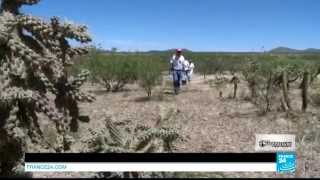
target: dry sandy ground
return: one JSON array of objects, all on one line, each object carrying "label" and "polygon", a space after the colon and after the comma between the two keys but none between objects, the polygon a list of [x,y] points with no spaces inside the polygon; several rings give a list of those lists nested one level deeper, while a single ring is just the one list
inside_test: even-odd
[{"label": "dry sandy ground", "polygon": [[[90,104],[81,104],[83,112],[89,114],[92,119],[90,123],[81,123],[79,132],[75,136],[79,139],[90,136],[87,129],[92,129],[96,130],[104,126],[103,118],[106,113],[110,115],[114,121],[134,121],[153,126],[161,114],[173,108],[178,113],[174,121],[173,125],[180,128],[182,134],[186,139],[186,141],[177,143],[177,152],[254,152],[255,138],[256,134],[298,134],[301,128],[292,117],[280,112],[272,112],[265,115],[259,115],[259,109],[249,101],[243,99],[248,93],[245,84],[241,84],[239,93],[240,97],[235,100],[228,98],[232,93],[232,86],[227,85],[223,89],[223,98],[219,98],[217,88],[211,86],[200,76],[195,76],[192,82],[187,86],[183,87],[181,94],[175,97],[172,93],[171,84],[169,77],[166,78],[162,87],[159,87],[155,90],[153,99],[148,101],[144,98],[146,94],[136,85],[129,85],[124,92],[114,93],[105,93],[102,87],[96,85],[86,84],[85,89],[95,94],[97,98],[95,102]],[[307,177],[320,177],[320,149],[305,145],[298,150],[298,172],[294,175],[281,175],[273,173],[199,173],[195,177]],[[309,112],[303,115],[299,112],[295,112],[296,116],[313,119],[319,123],[319,116],[317,116],[317,108],[311,107]],[[35,174],[35,177],[75,177],[75,174]],[[293,103],[295,109],[299,109],[299,92],[292,91],[292,96],[295,97]],[[73,147],[74,152],[81,151],[81,139]],[[183,174],[183,176],[195,176],[195,174]],[[82,176],[88,176],[88,174],[76,174]]]}]

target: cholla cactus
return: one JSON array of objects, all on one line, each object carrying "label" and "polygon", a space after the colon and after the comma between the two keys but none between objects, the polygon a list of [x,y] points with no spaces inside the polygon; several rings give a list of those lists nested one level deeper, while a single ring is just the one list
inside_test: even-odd
[{"label": "cholla cactus", "polygon": [[126,126],[125,128],[121,128],[109,119],[107,117],[106,122],[106,126],[103,131],[99,132],[92,133],[93,138],[86,143],[90,144],[89,152],[93,152],[106,153],[104,152],[113,153],[155,153],[172,152],[174,148],[174,142],[179,140],[183,140],[183,138],[178,130],[174,128],[160,127],[149,127],[137,124],[130,128]]},{"label": "cholla cactus", "polygon": [[[86,43],[91,41],[90,37],[85,26],[78,26],[68,23],[61,23],[58,17],[53,17],[49,23],[44,20],[20,13],[19,8],[23,5],[32,5],[36,4],[41,0],[1,0],[0,15],[0,141],[5,144],[0,148],[0,152],[2,152],[1,148],[14,147],[11,153],[28,151],[26,142],[34,142],[46,146],[38,120],[38,113],[42,113],[55,123],[58,132],[57,145],[54,149],[58,152],[62,152],[68,149],[70,139],[67,133],[70,130],[76,131],[79,117],[78,101],[92,101],[93,97],[82,92],[78,89],[85,81],[88,76],[88,72],[84,71],[76,77],[69,77],[65,68],[72,64],[71,60],[73,56],[87,54],[86,48],[72,48],[69,44],[67,39],[73,39],[82,43]],[[18,156],[7,160],[11,162],[17,161],[22,155],[16,155]],[[2,154],[0,161],[7,155]],[[11,166],[16,165],[12,162]]]},{"label": "cholla cactus", "polygon": [[[185,140],[184,139],[177,128],[170,128],[166,127],[165,122],[156,125],[156,127],[149,127],[144,125],[138,124],[134,125],[130,123],[128,124],[124,123],[123,125],[117,124],[111,120],[111,117],[105,119],[106,125],[104,129],[98,132],[91,130],[92,139],[84,141],[89,145],[87,151],[83,152],[96,153],[166,153],[173,152],[174,148],[174,143]],[[97,174],[96,178],[108,178],[112,177],[123,178],[144,178],[151,176],[147,173],[129,172],[116,173],[108,172],[102,172]],[[159,121],[166,121],[170,119],[173,114],[169,112],[165,118]],[[156,176],[163,177],[166,173],[153,173],[152,177]]]}]

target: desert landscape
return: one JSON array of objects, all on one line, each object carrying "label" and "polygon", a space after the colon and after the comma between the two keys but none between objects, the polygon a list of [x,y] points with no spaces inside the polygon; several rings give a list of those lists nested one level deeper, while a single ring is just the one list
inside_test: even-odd
[{"label": "desert landscape", "polygon": [[[86,25],[78,25],[72,22],[63,20],[56,16],[47,19],[25,14],[20,7],[38,5],[39,0],[2,0],[0,8],[0,177],[77,178],[75,177],[117,178],[148,177],[155,178],[178,177],[215,177],[219,178],[236,177],[300,177],[320,177],[319,167],[320,163],[320,50],[311,48],[303,50],[298,50],[282,47],[260,52],[197,52],[187,49],[177,49],[141,51],[120,51],[116,48],[105,49],[96,45],[91,36]],[[89,173],[25,173],[24,168],[24,153],[182,153],[255,152],[256,134],[292,134],[296,136],[297,170],[294,174],[262,173],[197,173],[179,172],[173,173],[111,172]],[[191,82],[181,87],[180,93],[174,90],[172,73],[185,72],[185,68],[177,70],[171,65],[177,62],[178,52],[196,64]]]},{"label": "desert landscape", "polygon": [[[214,85],[210,85],[210,81],[215,81],[216,77],[213,74],[205,79],[197,73],[191,83],[184,87],[180,95],[176,96],[173,94],[172,79],[166,75],[161,86],[156,87],[155,94],[151,99],[147,99],[142,89],[138,86],[134,84],[128,86],[122,92],[112,93],[106,93],[104,87],[97,85],[86,84],[85,89],[90,92],[96,95],[97,99],[94,103],[81,104],[81,111],[89,115],[92,120],[88,123],[81,123],[77,134],[71,152],[80,152],[87,147],[87,138],[91,139],[93,135],[90,131],[101,132],[105,127],[104,117],[111,117],[113,122],[130,126],[136,124],[153,127],[170,112],[172,113],[169,123],[171,127],[176,127],[184,140],[175,142],[175,149],[171,152],[200,152],[204,153],[221,152],[255,152],[255,134],[297,134],[298,171],[296,175],[281,175],[274,173],[175,173],[174,177],[215,177],[219,178],[228,177],[319,177],[319,171],[317,167],[319,162],[319,145],[315,140],[318,135],[319,121],[319,113],[316,107],[311,107],[307,113],[294,112],[290,113],[276,112],[261,115],[259,109],[245,97],[250,94],[244,82],[240,83],[240,97],[233,99],[232,84],[226,82],[226,86],[223,90],[223,97],[219,97],[219,90]],[[295,97],[292,102],[293,106],[297,108],[301,106],[299,91],[297,90],[292,92],[291,97]],[[74,177],[79,174],[71,173],[67,174],[61,173],[55,173],[54,176],[63,177]],[[35,173],[35,177],[42,177],[47,176],[42,173]],[[95,174],[85,173],[81,175],[89,177]],[[44,129],[44,132],[51,132],[55,130]],[[167,177],[172,177],[173,174],[168,173]],[[49,133],[46,137],[51,137]],[[304,138],[303,142],[300,138]]]}]

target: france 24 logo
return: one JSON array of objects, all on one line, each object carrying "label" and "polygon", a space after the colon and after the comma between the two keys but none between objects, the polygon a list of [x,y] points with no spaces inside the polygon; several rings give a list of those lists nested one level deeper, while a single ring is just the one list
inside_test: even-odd
[{"label": "france 24 logo", "polygon": [[294,152],[285,152],[280,153],[277,153],[277,172],[280,173],[294,173],[296,169],[296,153]]}]

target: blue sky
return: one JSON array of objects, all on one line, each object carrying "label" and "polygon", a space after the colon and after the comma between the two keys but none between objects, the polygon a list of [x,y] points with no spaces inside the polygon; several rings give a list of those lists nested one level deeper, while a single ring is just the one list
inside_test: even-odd
[{"label": "blue sky", "polygon": [[300,49],[309,48],[320,48],[320,0],[63,0],[43,0],[36,6],[24,7],[23,12],[28,14],[30,13],[48,18],[55,15],[71,20],[75,22],[88,25],[90,33],[92,34],[95,44],[100,44],[105,48],[117,47],[122,50],[149,50],[153,49],[162,50],[172,48],[186,48],[197,51],[260,51],[264,45],[266,50],[281,46]]}]

